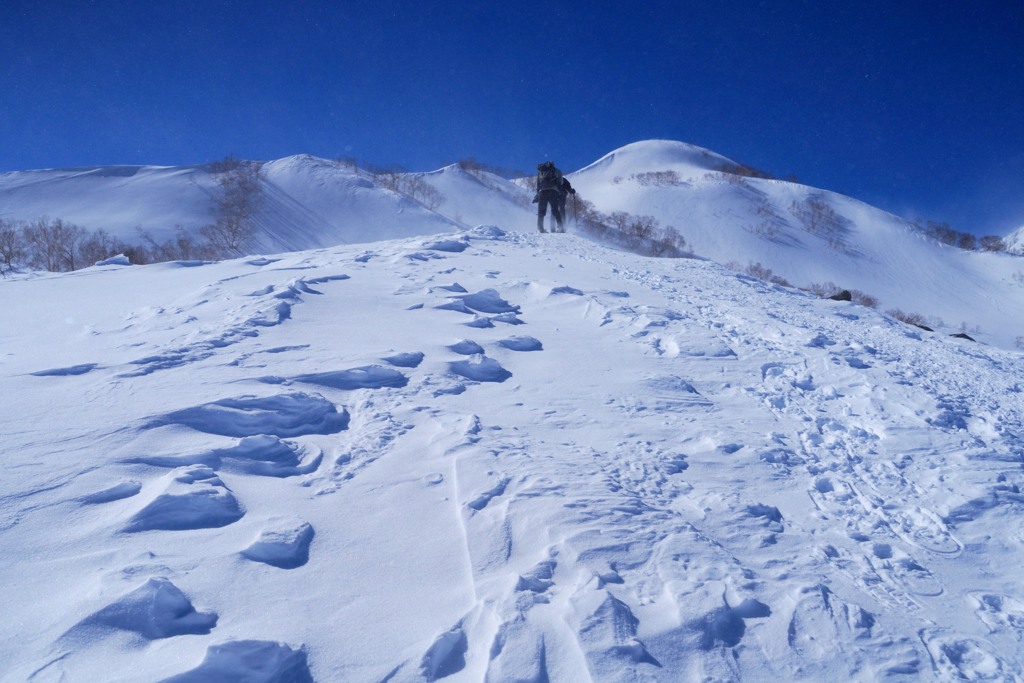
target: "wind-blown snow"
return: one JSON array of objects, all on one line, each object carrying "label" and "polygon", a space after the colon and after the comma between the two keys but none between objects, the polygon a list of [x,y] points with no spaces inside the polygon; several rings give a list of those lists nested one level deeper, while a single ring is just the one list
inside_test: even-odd
[{"label": "wind-blown snow", "polygon": [[1019,575],[1023,563],[1024,359],[1019,353],[925,332],[855,304],[824,300],[733,273],[708,260],[650,260],[573,237],[483,229],[200,265],[110,266],[0,281],[0,427],[5,474],[0,484],[0,581],[5,590],[0,655],[2,681],[658,681],[1023,680],[1024,592]]}]

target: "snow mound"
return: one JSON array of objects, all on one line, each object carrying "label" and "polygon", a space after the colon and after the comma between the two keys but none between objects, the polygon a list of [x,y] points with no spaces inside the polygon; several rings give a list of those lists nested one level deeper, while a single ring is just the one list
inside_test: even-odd
[{"label": "snow mound", "polygon": [[88,617],[70,631],[65,637],[72,639],[85,639],[96,637],[96,632],[112,630],[132,632],[146,640],[155,640],[190,634],[195,635],[209,634],[218,621],[216,613],[198,613],[187,597],[175,585],[165,578],[151,578],[142,586]]},{"label": "snow mound", "polygon": [[227,683],[314,683],[308,667],[306,652],[294,649],[286,644],[268,641],[240,640],[211,646],[201,664],[191,671],[164,679],[161,683],[207,683],[211,681]]},{"label": "snow mound", "polygon": [[737,165],[732,160],[703,148],[683,142],[664,140],[648,140],[629,144],[610,153],[572,175],[599,176],[610,180],[615,176],[624,176],[642,169],[648,171],[675,171],[686,177]]}]

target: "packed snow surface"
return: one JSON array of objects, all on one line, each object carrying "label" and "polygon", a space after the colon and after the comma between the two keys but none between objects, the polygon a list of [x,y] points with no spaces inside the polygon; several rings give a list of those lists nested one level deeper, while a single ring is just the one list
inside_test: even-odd
[{"label": "packed snow surface", "polygon": [[841,681],[1024,680],[1024,494],[1024,359],[1020,354],[906,326],[873,310],[763,283],[699,259],[656,260],[615,251],[571,235],[542,235],[480,229],[208,264],[105,265],[63,275],[25,275],[0,281],[0,426],[5,474],[0,483],[0,584],[4,589],[0,671],[2,681]]}]

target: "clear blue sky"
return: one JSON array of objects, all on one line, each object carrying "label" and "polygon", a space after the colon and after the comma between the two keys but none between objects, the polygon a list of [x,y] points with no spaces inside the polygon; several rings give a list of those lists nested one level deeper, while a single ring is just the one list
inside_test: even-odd
[{"label": "clear blue sky", "polygon": [[1020,0],[809,0],[782,0],[471,2],[188,0],[1,0],[0,5],[0,171],[112,164],[189,165],[234,155],[266,160],[302,152],[428,171],[469,155],[499,167],[528,170],[549,157],[566,171],[576,170],[623,144],[656,137],[694,143],[748,164],[853,196],[903,215],[948,222],[962,231],[1003,234],[1024,224],[1024,2]]}]

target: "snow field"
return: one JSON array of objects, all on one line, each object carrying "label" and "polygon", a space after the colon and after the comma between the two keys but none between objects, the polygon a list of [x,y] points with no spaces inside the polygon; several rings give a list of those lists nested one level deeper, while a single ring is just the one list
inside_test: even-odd
[{"label": "snow field", "polygon": [[10,600],[0,637],[3,680],[504,681],[853,680],[1021,680],[1024,603],[1016,568],[1021,565],[1021,356],[926,333],[852,304],[826,301],[733,274],[709,262],[652,260],[607,250],[569,235],[547,236],[480,228],[460,233],[192,267],[97,268],[70,275],[2,283],[4,405],[0,417],[7,474],[0,490],[1,575]]}]

